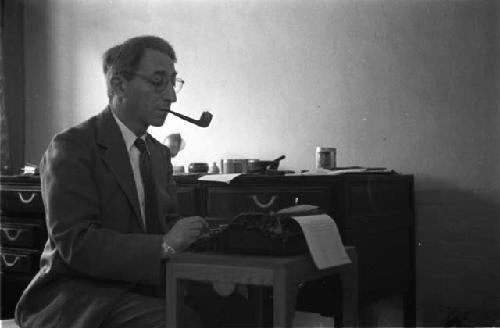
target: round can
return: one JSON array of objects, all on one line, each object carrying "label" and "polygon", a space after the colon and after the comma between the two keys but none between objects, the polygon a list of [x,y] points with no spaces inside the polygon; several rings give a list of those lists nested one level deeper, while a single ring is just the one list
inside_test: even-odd
[{"label": "round can", "polygon": [[246,159],[227,159],[223,160],[223,173],[246,173],[247,171],[248,164],[248,160]]},{"label": "round can", "polygon": [[336,148],[324,147],[318,147],[320,146],[316,147],[316,168],[319,169],[332,169],[336,168]]}]

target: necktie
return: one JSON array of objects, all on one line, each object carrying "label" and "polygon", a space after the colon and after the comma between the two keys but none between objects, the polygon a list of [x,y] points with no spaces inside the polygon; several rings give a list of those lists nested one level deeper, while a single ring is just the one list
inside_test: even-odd
[{"label": "necktie", "polygon": [[145,140],[137,138],[133,144],[140,150],[139,164],[144,190],[145,203],[144,207],[145,213],[145,219],[146,233],[151,234],[161,234],[161,229],[158,216],[158,212],[156,194],[153,178],[151,161],[150,156],[146,148]]}]

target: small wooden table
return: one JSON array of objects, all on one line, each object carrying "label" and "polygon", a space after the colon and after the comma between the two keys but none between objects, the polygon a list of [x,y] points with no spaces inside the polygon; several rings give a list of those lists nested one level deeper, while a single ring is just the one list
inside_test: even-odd
[{"label": "small wooden table", "polygon": [[184,295],[182,285],[182,280],[188,280],[242,284],[257,286],[272,286],[273,292],[273,327],[291,327],[294,313],[298,286],[299,283],[317,279],[336,274],[340,275],[342,290],[342,326],[357,326],[358,296],[357,255],[354,247],[345,247],[352,263],[321,270],[317,269],[309,254],[283,257],[239,255],[215,253],[183,253],[172,257],[166,265],[167,327],[182,327],[182,316],[180,315],[184,301]]}]

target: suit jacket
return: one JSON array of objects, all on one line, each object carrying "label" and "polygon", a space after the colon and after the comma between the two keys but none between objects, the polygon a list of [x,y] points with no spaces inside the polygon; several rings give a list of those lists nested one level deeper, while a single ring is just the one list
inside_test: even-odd
[{"label": "suit jacket", "polygon": [[176,195],[169,149],[148,135],[146,143],[150,151],[162,228],[156,235],[144,233],[138,197],[128,154],[122,135],[110,109],[108,108],[99,114],[78,125],[55,136],[43,157],[40,165],[42,193],[45,208],[48,239],[41,258],[40,269],[20,298],[16,310],[16,320],[21,327],[98,327],[121,294],[140,284],[160,284],[161,249],[162,238],[176,212]]}]

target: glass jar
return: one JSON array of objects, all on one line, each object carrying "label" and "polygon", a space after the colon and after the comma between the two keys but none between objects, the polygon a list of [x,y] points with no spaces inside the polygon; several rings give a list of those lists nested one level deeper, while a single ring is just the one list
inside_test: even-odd
[{"label": "glass jar", "polygon": [[316,147],[316,168],[319,169],[332,169],[336,168],[336,148],[326,147],[318,147],[320,146]]}]

